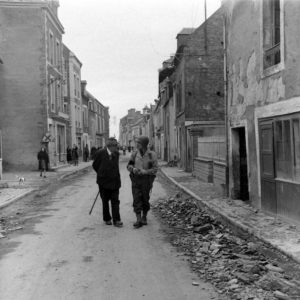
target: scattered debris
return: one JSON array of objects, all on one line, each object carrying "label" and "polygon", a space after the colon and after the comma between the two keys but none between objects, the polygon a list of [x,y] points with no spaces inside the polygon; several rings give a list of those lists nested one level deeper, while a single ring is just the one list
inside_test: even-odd
[{"label": "scattered debris", "polygon": [[174,246],[177,246],[181,253],[188,257],[191,264],[191,268],[198,273],[200,278],[207,280],[213,283],[219,293],[231,300],[237,299],[242,300],[263,300],[286,299],[300,299],[300,284],[295,284],[286,277],[283,269],[279,267],[270,259],[259,252],[260,245],[253,241],[245,240],[236,236],[220,222],[211,216],[197,205],[197,200],[181,193],[177,193],[167,199],[161,199],[153,204],[153,211],[157,213],[171,229],[172,235],[170,235],[171,241]]}]

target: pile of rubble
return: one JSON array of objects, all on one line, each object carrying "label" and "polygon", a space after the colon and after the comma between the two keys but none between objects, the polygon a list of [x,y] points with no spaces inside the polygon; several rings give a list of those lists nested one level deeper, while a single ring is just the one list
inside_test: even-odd
[{"label": "pile of rubble", "polygon": [[247,241],[236,236],[220,222],[209,215],[197,205],[197,201],[193,198],[184,196],[178,192],[176,195],[167,199],[160,199],[153,206],[153,210],[171,227],[172,243],[180,249],[188,259],[194,271],[198,273],[200,277],[213,283],[219,293],[226,296],[230,299],[250,300],[289,299],[300,299],[300,281],[298,281],[278,266],[276,260],[266,257],[260,250],[261,245],[257,242]]}]

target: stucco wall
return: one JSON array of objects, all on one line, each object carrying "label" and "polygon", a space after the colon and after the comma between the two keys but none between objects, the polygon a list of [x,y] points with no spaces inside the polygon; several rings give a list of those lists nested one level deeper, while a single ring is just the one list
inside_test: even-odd
[{"label": "stucco wall", "polygon": [[[255,118],[255,108],[271,105],[275,103],[282,102],[299,95],[300,91],[299,79],[300,59],[299,46],[300,48],[300,40],[296,31],[300,10],[300,2],[285,0],[282,15],[284,22],[281,38],[281,43],[283,46],[283,60],[275,72],[266,73],[263,69],[262,64],[263,58],[262,35],[262,18],[261,1],[255,1],[229,0],[225,1],[227,60],[228,82],[228,102],[229,136],[230,149],[232,149],[232,143],[231,128],[245,126],[246,130],[246,137],[248,161],[248,172],[250,199],[254,205],[260,207],[260,199],[259,182],[260,178],[257,153],[259,145],[256,136],[255,124],[257,121]],[[232,158],[230,153],[230,186],[232,189]]]},{"label": "stucco wall", "polygon": [[4,7],[0,4],[0,24],[1,28],[0,37],[0,50],[4,63],[0,68],[0,90],[1,96],[0,127],[2,128],[3,140],[3,166],[6,170],[11,167],[37,169],[37,153],[40,147],[40,142],[45,131],[46,127],[46,93],[45,95],[46,84],[45,69],[46,65],[44,32],[45,32],[43,15],[41,8]]}]

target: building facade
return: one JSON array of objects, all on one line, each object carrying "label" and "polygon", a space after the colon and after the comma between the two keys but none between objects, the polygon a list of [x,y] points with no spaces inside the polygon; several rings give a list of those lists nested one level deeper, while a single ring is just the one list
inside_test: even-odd
[{"label": "building facade", "polygon": [[109,112],[109,108],[105,106],[101,103],[86,89],[87,83],[86,81],[81,81],[82,107],[83,133],[82,147],[88,146],[89,150],[93,147],[97,148],[100,147],[104,147],[109,136],[109,118],[110,120]]},{"label": "building facade", "polygon": [[177,160],[178,155],[177,152],[176,136],[175,127],[175,104],[173,96],[173,92],[174,74],[175,69],[173,64],[175,59],[172,56],[171,58],[163,62],[163,66],[159,71],[159,99],[161,100],[162,118],[164,136],[162,148],[162,156],[165,161]]},{"label": "building facade", "polygon": [[202,24],[196,29],[183,29],[177,36],[177,50],[174,59],[175,70],[173,83],[174,87],[173,98],[175,99],[176,111],[176,125],[179,162],[180,166],[185,170],[191,172],[196,176],[206,181],[211,182],[217,181],[224,184],[226,180],[225,123],[224,87],[223,64],[223,13],[220,8]]},{"label": "building facade", "polygon": [[229,186],[232,198],[249,199],[253,205],[268,212],[299,221],[300,215],[299,195],[300,191],[300,142],[300,96],[299,73],[300,55],[299,51],[300,41],[299,35],[296,31],[300,10],[300,5],[299,1],[283,0],[245,1],[229,1],[224,1],[225,14],[226,50],[226,60],[228,100],[227,99],[228,117],[229,156],[230,169]]},{"label": "building facade", "polygon": [[145,106],[142,112],[134,109],[129,109],[127,115],[120,119],[119,128],[119,142],[121,146],[125,146],[129,149],[136,147],[136,138],[142,135],[150,136],[151,133],[153,136],[153,124],[150,123],[151,113],[151,107]]},{"label": "building facade", "polygon": [[0,118],[0,128],[2,128],[3,149],[3,160],[4,168],[37,168],[37,153],[42,144],[48,148],[51,165],[55,165],[65,158],[60,155],[64,150],[61,145],[66,145],[66,129],[68,125],[68,115],[63,111],[62,82],[62,37],[64,29],[57,16],[58,1],[0,1],[0,24],[3,29],[1,37],[1,52],[6,63],[1,65],[0,74],[1,103]]}]

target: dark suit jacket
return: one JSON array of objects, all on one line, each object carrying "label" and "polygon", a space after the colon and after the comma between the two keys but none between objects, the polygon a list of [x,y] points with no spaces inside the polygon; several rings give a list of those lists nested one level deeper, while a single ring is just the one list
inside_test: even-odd
[{"label": "dark suit jacket", "polygon": [[105,148],[100,150],[95,153],[95,158],[93,164],[93,168],[97,173],[97,183],[99,186],[101,188],[113,190],[119,189],[121,186],[121,182],[119,168],[119,153],[113,153],[111,158],[109,157],[106,146]]}]

